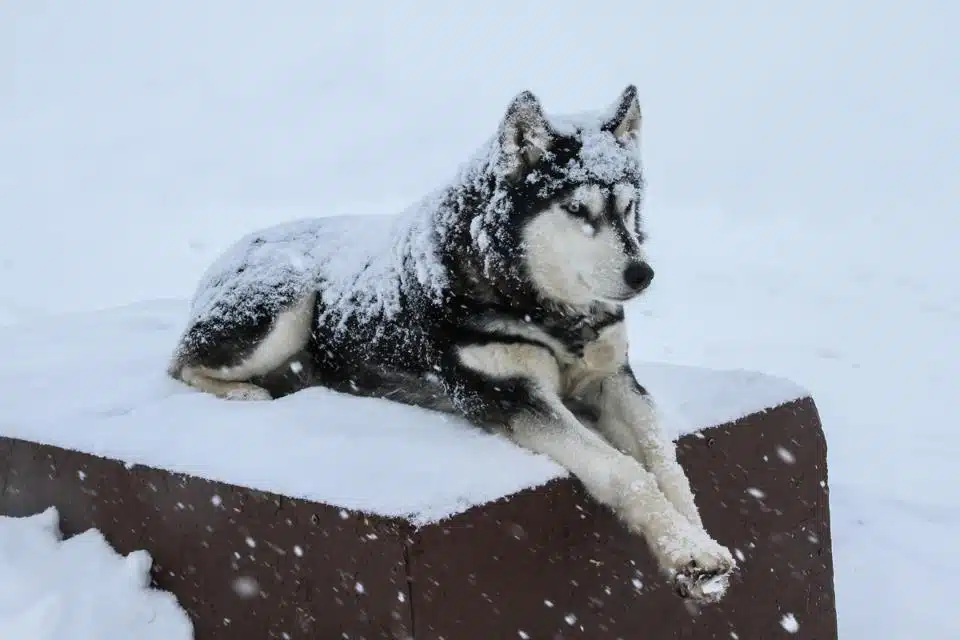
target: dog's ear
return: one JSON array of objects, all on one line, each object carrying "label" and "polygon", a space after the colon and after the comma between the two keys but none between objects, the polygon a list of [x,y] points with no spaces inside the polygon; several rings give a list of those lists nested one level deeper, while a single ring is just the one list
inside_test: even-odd
[{"label": "dog's ear", "polygon": [[612,117],[604,124],[603,129],[612,132],[617,139],[623,142],[635,142],[638,136],[641,120],[641,113],[637,95],[638,91],[635,85],[629,84],[624,90],[615,104]]},{"label": "dog's ear", "polygon": [[515,177],[536,165],[550,146],[552,141],[552,134],[541,105],[536,96],[531,91],[523,91],[514,98],[509,105],[500,127],[500,141],[503,170],[508,176]]}]

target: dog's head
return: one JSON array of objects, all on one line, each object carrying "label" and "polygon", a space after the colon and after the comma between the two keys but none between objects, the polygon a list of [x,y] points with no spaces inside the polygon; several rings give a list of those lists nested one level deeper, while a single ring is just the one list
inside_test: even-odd
[{"label": "dog's head", "polygon": [[641,116],[636,87],[629,85],[616,102],[602,113],[575,117],[546,117],[538,99],[530,91],[519,94],[510,104],[499,128],[499,171],[506,184],[519,231],[524,269],[533,286],[545,297],[565,304],[584,305],[596,302],[624,302],[647,289],[654,276],[641,248],[643,240],[639,211],[644,187],[638,152],[638,141]]}]

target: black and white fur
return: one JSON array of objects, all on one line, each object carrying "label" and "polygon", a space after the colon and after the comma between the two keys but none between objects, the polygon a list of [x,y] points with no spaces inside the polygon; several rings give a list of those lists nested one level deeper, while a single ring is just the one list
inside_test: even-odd
[{"label": "black and white fur", "polygon": [[631,530],[644,536],[660,565],[682,595],[704,603],[720,599],[735,564],[729,552],[705,533],[687,478],[677,462],[673,443],[661,432],[653,400],[633,376],[628,360],[623,304],[646,289],[654,275],[643,254],[640,210],[643,182],[637,149],[641,114],[632,84],[610,108],[595,114],[547,117],[535,95],[524,91],[511,102],[495,134],[449,183],[398,216],[340,216],[292,222],[251,233],[229,249],[204,275],[193,301],[191,316],[170,365],[169,374],[198,389],[229,399],[267,400],[313,385],[458,413],[479,426],[498,431],[522,447],[550,457],[579,478],[593,497],[613,509]]}]

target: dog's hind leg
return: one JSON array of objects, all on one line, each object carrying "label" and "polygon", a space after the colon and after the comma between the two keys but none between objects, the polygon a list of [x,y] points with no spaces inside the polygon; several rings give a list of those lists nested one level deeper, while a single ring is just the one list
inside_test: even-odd
[{"label": "dog's hind leg", "polygon": [[249,382],[223,380],[215,377],[220,373],[198,366],[188,366],[182,368],[179,375],[179,379],[189,385],[201,391],[229,400],[272,400],[271,394],[264,388]]},{"label": "dog's hind leg", "polygon": [[183,335],[168,369],[170,375],[197,389],[225,399],[246,400],[265,400],[273,397],[266,389],[253,383],[253,379],[269,374],[303,348],[308,341],[312,328],[315,294],[310,294],[300,299],[283,311],[275,315],[263,313],[244,317],[228,322],[196,322]]}]

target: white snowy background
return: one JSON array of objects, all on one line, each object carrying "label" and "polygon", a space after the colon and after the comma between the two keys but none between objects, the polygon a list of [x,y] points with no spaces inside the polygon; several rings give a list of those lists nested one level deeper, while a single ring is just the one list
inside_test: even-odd
[{"label": "white snowy background", "polygon": [[960,369],[960,187],[960,46],[956,37],[960,8],[944,0],[651,3],[489,0],[473,3],[172,0],[165,2],[7,0],[0,5],[0,324],[4,332],[35,319],[159,298],[186,298],[211,258],[246,230],[297,216],[395,211],[444,180],[492,131],[509,99],[524,87],[537,92],[550,112],[594,108],[611,102],[628,81],[638,84],[644,111],[643,152],[649,187],[646,215],[657,278],[652,293],[632,307],[631,337],[636,358],[722,368],[757,369],[789,378],[813,390],[828,436],[840,635],[846,640],[960,637],[952,580],[960,573],[957,411],[952,395]]}]

